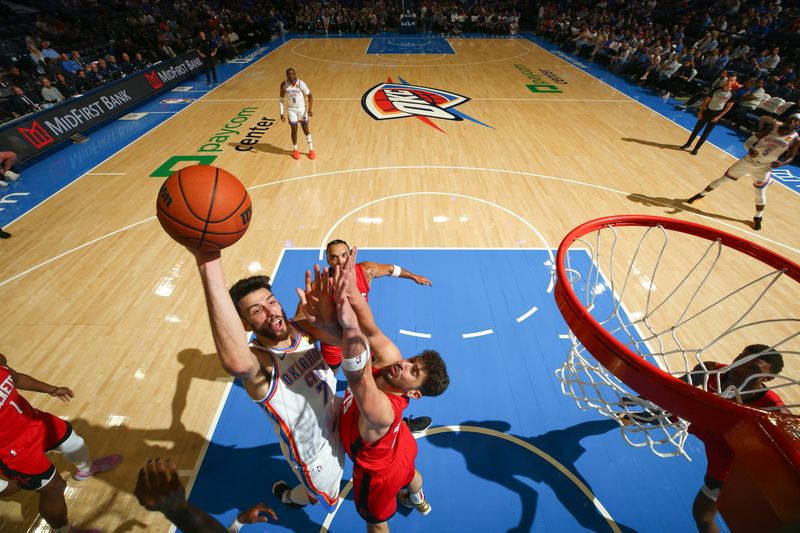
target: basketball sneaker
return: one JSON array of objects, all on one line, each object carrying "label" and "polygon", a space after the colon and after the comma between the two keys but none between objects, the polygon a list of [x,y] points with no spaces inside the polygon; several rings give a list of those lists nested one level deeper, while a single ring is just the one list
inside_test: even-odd
[{"label": "basketball sneaker", "polygon": [[300,508],[304,506],[290,500],[289,497],[290,487],[286,482],[282,480],[278,480],[273,484],[272,489],[273,494],[277,497],[280,502],[290,508]]},{"label": "basketball sneaker", "polygon": [[422,502],[418,504],[411,501],[409,491],[407,490],[403,490],[398,493],[399,502],[404,506],[408,508],[414,508],[423,515],[428,515],[431,511],[431,507],[427,500],[427,498],[423,497],[424,498]]},{"label": "basketball sneaker", "polygon": [[292,157],[296,160],[300,158],[300,155],[298,150],[294,150],[292,154]]},{"label": "basketball sneaker", "polygon": [[757,231],[761,230],[762,224],[762,218],[758,217],[754,217],[753,220],[753,229]]},{"label": "basketball sneaker", "polygon": [[404,417],[403,420],[407,425],[412,433],[417,433],[422,432],[429,428],[432,424],[432,420],[430,417],[424,416],[416,418],[412,416]]},{"label": "basketball sneaker", "polygon": [[697,201],[703,198],[703,197],[700,193],[696,194],[690,198],[686,200],[687,205],[688,204],[692,204]]},{"label": "basketball sneaker", "polygon": [[9,185],[6,181],[2,180],[0,180],[0,187],[8,187]]},{"label": "basketball sneaker", "polygon": [[12,236],[10,233],[3,231],[5,230],[0,229],[0,239],[7,239],[11,237]]},{"label": "basketball sneaker", "polygon": [[313,150],[311,150],[308,155],[309,159],[313,160],[314,158],[315,160],[315,151]]},{"label": "basketball sneaker", "polygon": [[97,473],[110,471],[120,464],[124,456],[117,454],[112,454],[92,461],[92,465],[88,471],[77,471],[73,476],[74,479],[78,481],[82,481],[91,477]]},{"label": "basketball sneaker", "polygon": [[4,178],[9,181],[13,181],[17,180],[20,176],[21,175],[17,173],[10,170],[4,173]]}]

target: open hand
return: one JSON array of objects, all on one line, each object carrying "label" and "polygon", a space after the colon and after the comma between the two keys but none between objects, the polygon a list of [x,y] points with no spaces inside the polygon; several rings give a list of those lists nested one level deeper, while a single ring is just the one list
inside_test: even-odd
[{"label": "open hand", "polygon": [[270,517],[275,522],[278,518],[273,509],[263,503],[259,503],[241,512],[237,517],[237,519],[240,523],[245,524],[261,523],[268,522]]},{"label": "open hand", "polygon": [[56,389],[48,394],[52,395],[50,396],[56,397],[66,403],[70,401],[74,396],[74,392],[70,388],[66,387],[56,387]]}]

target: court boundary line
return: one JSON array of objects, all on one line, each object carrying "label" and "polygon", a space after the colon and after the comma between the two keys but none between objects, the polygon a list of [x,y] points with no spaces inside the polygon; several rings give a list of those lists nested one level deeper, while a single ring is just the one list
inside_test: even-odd
[{"label": "court boundary line", "polygon": [[[471,433],[488,436],[507,441],[524,449],[544,460],[557,470],[576,486],[586,497],[596,510],[605,520],[611,530],[615,533],[622,533],[616,522],[605,507],[594,494],[588,486],[572,472],[548,453],[518,437],[480,426],[451,425],[432,428],[420,434],[415,434],[413,438],[418,439],[429,436],[444,433]],[[329,533],[329,528],[339,509],[352,488],[352,479],[345,484],[339,495],[339,502],[334,510],[327,515],[320,529],[320,533]]]},{"label": "court boundary line", "polygon": [[[686,132],[692,132],[687,128],[671,119],[659,111],[646,105],[601,79],[584,69],[562,57],[548,50],[539,44],[532,40],[532,37],[523,33],[523,37],[534,45],[542,50],[546,53],[556,58],[578,71],[605,85],[615,91],[623,95],[627,98],[659,116],[682,129]],[[706,142],[724,154],[733,158],[737,161],[741,159],[707,139]],[[773,180],[794,194],[798,194],[795,190],[778,180]],[[531,32],[525,32],[527,34]]]},{"label": "court boundary line", "polygon": [[[405,166],[371,167],[356,169],[330,171],[288,178],[249,187],[248,191],[281,184],[321,177],[349,173],[356,173],[397,170],[418,170],[422,169],[437,170],[447,170],[477,172],[485,172],[495,174],[507,174],[517,176],[534,177],[602,190],[606,192],[628,196],[633,194],[593,183],[535,173],[519,171],[476,167],[467,167],[436,165],[411,165]],[[137,225],[154,220],[156,216],[152,216],[101,236],[44,261],[10,277],[0,282],[1,287],[58,259]],[[800,250],[788,245],[704,214],[683,210],[682,212],[726,227],[733,231],[743,233],[751,240],[758,239],[799,254]],[[653,203],[666,207],[671,206],[654,199]],[[459,193],[439,193],[450,196],[457,196]]]},{"label": "court boundary line", "polygon": [[[297,51],[297,48],[306,43],[310,39],[301,39],[297,45],[290,50],[291,53],[308,60],[340,65],[344,65],[392,68],[396,67],[407,68],[411,67],[426,68],[455,67],[460,67],[495,63],[512,60],[527,55],[533,51],[520,43],[527,41],[536,45],[523,36],[512,39],[505,39],[505,41],[512,41],[519,46],[525,51],[519,55],[478,62],[438,64],[387,64],[340,61],[310,56]],[[455,53],[445,55],[458,55],[453,47]],[[371,54],[367,54],[365,49],[364,57]],[[362,37],[371,41],[372,38]],[[390,61],[385,59],[380,59],[383,61]],[[294,38],[290,38],[289,42]]]},{"label": "court boundary line", "polygon": [[[484,97],[475,97],[469,99],[472,101],[499,101],[522,102],[572,103],[623,103],[628,104],[636,101],[630,98],[617,100],[611,99],[563,99],[555,100],[544,98],[506,98]],[[239,99],[204,99],[203,101],[212,103],[231,102],[275,101],[277,101],[277,98],[243,98]],[[314,101],[361,101],[362,97],[315,97]]]},{"label": "court boundary line", "polygon": [[[184,107],[177,111],[160,123],[146,131],[140,136],[111,154],[96,165],[90,168],[88,171],[81,174],[58,190],[49,195],[42,201],[12,220],[7,223],[5,227],[8,227],[46,203],[66,189],[79,181],[94,170],[104,164],[109,160],[138,142],[174,118],[186,109],[202,100],[205,96],[200,97],[189,103]],[[291,41],[287,40],[257,60],[249,64],[229,78],[205,93],[206,95],[230,81]],[[113,126],[119,119],[115,119],[102,128]],[[194,83],[194,78],[202,76],[202,73],[189,79],[190,83]],[[165,95],[174,91],[170,90],[163,93]],[[133,110],[130,112],[137,112]]]},{"label": "court boundary line", "polygon": [[[207,451],[220,420],[222,412],[232,389],[233,384],[236,378],[232,378],[229,382],[224,392],[208,430],[206,434],[205,441],[199,453],[190,477],[189,481],[186,486],[186,500],[188,501],[196,481]],[[271,273],[270,279],[274,281],[276,275],[283,260],[286,248],[282,248],[278,258]],[[177,529],[175,525],[171,523],[169,533],[174,533]]]}]

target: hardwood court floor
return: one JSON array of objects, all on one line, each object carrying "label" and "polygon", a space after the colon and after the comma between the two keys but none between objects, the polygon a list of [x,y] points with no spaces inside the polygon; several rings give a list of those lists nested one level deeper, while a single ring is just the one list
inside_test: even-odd
[{"label": "hardwood court floor", "polygon": [[[131,494],[137,470],[150,457],[171,457],[188,476],[194,469],[228,380],[215,358],[200,284],[191,255],[167,238],[153,217],[156,194],[162,179],[149,176],[172,156],[215,155],[214,163],[235,174],[250,190],[255,213],[246,237],[223,255],[229,282],[254,271],[270,273],[283,247],[318,247],[333,237],[369,247],[555,247],[568,230],[587,219],[619,213],[669,214],[747,236],[796,261],[800,260],[800,232],[796,231],[797,196],[783,186],[771,186],[763,231],[756,235],[747,225],[754,211],[750,184],[730,184],[693,208],[679,203],[722,174],[735,158],[707,144],[696,157],[660,145],[681,145],[688,133],[674,123],[526,40],[450,39],[456,55],[365,56],[368,39],[311,39],[290,41],[117,154],[13,225],[15,238],[1,244],[0,298],[5,304],[1,349],[16,369],[75,390],[76,399],[68,405],[31,393],[25,395],[38,407],[68,417],[96,454],[123,453],[127,459],[117,471],[79,485],[71,481],[67,497],[72,520],[111,531],[165,530],[166,522],[140,508]],[[481,122],[433,120],[443,133],[415,118],[375,121],[360,106],[365,91],[389,78],[471,97],[456,110]],[[290,157],[289,127],[277,121],[277,88],[291,65],[315,96],[311,127],[318,159],[308,160],[303,136],[298,144],[304,156],[297,162]],[[1,529],[26,532],[41,524],[32,495],[19,495],[0,503]],[[223,127],[244,116],[243,129],[276,120],[254,145],[240,145],[241,134],[225,137]],[[545,77],[542,68],[565,82],[557,94],[531,92],[523,69]],[[774,304],[795,310],[797,299]]]}]

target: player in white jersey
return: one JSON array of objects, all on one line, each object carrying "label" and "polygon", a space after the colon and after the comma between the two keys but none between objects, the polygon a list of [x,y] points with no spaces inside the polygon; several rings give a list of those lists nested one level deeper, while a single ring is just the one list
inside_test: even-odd
[{"label": "player in white jersey", "polygon": [[[319,501],[329,512],[337,505],[344,458],[338,432],[338,399],[336,395],[336,379],[317,349],[310,335],[336,344],[336,332],[322,331],[309,322],[298,312],[294,321],[289,321],[283,309],[272,292],[268,276],[255,276],[238,281],[228,292],[225,284],[220,252],[194,252],[204,288],[213,337],[222,366],[229,374],[241,379],[249,396],[267,412],[280,439],[281,450],[301,483],[291,489],[284,481],[277,481],[272,490],[287,505],[300,506]],[[248,347],[246,331],[253,332],[253,343]]]},{"label": "player in white jersey", "polygon": [[727,170],[723,176],[712,182],[702,191],[687,200],[689,204],[696,202],[715,189],[729,181],[737,181],[740,177],[751,176],[754,187],[756,212],[753,221],[754,230],[760,230],[762,226],[762,218],[766,203],[766,188],[771,181],[771,173],[772,169],[788,164],[794,159],[800,147],[800,141],[796,130],[800,123],[800,113],[795,113],[786,119],[783,123],[775,121],[768,122],[757,134],[750,137],[745,143],[748,153]]},{"label": "player in white jersey", "polygon": [[[279,98],[280,117],[282,122],[287,121],[284,114],[285,103],[291,130],[291,136],[293,147],[293,159],[299,159],[299,154],[297,142],[297,125],[300,124],[306,137],[309,149],[309,159],[315,159],[315,153],[308,123],[312,114],[313,98],[307,85],[303,81],[298,79],[293,68],[289,68],[286,72],[287,79],[281,83]],[[306,109],[305,98],[308,97],[308,106]]]}]

